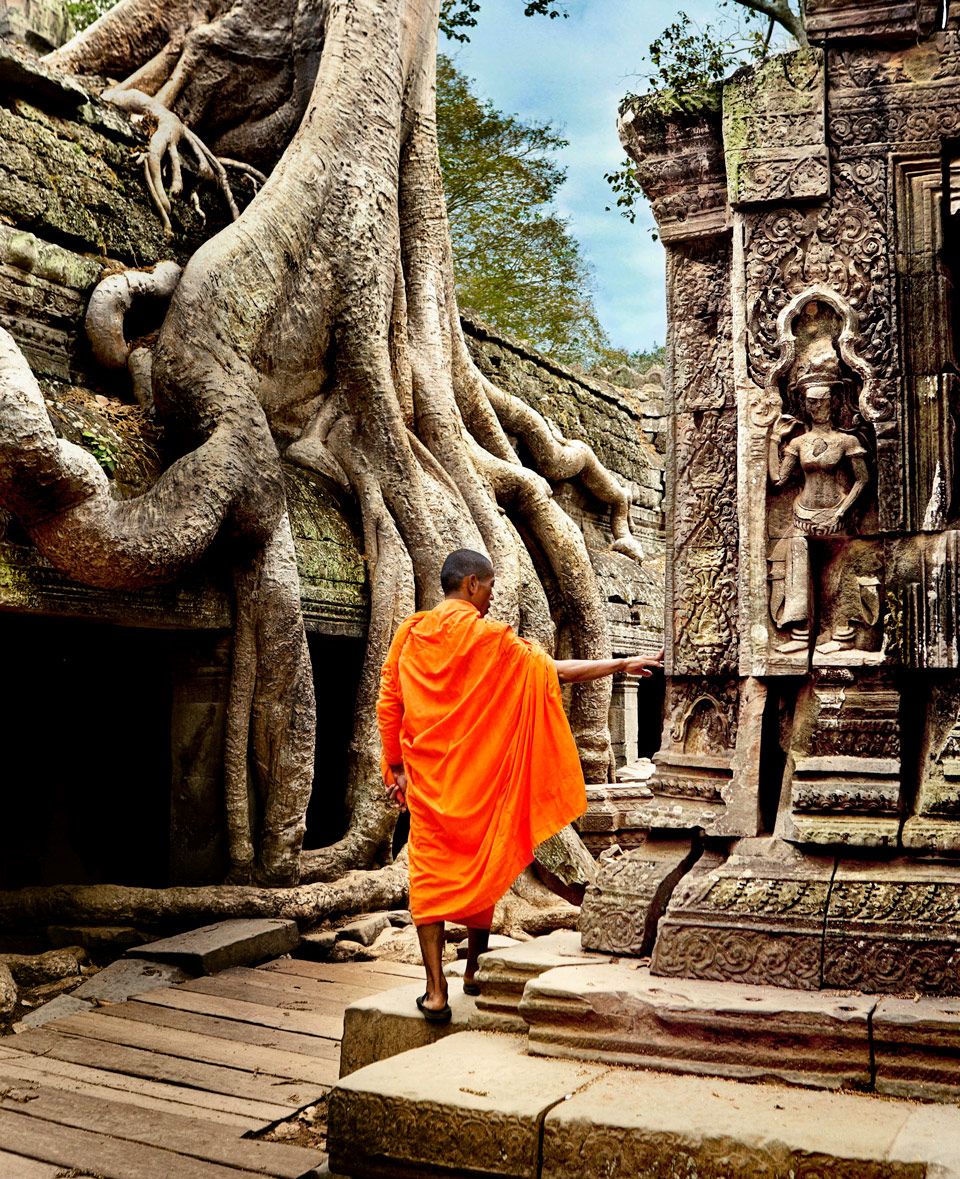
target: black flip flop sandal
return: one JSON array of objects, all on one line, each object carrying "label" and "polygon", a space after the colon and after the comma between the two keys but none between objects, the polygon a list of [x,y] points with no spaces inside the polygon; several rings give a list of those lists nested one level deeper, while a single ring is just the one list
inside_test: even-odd
[{"label": "black flip flop sandal", "polygon": [[440,1009],[432,1009],[428,1008],[423,1004],[427,994],[426,993],[416,999],[416,1006],[427,1021],[431,1023],[444,1024],[450,1021],[452,1013],[449,1003]]},{"label": "black flip flop sandal", "polygon": [[481,993],[481,989],[479,984],[475,982],[469,982],[463,981],[463,994],[470,996],[479,996]]}]

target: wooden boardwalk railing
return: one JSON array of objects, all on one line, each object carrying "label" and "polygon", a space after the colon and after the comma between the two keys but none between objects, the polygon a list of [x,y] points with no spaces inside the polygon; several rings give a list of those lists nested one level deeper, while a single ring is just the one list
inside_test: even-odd
[{"label": "wooden boardwalk railing", "polygon": [[344,1009],[357,999],[423,977],[420,968],[389,962],[325,964],[284,957],[254,969],[234,968],[181,985],[149,991],[127,1002],[108,1005],[0,1039],[0,1179],[52,1179],[67,1172],[75,1179],[88,1174],[106,1179],[300,1179],[326,1159],[321,1150],[250,1137],[318,1102],[337,1080]]}]

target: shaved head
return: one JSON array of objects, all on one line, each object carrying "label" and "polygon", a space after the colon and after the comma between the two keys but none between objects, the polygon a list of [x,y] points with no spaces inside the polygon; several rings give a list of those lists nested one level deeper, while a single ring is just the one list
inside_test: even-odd
[{"label": "shaved head", "polygon": [[445,593],[451,593],[459,590],[464,580],[474,575],[478,580],[483,581],[493,576],[494,570],[492,563],[484,554],[468,549],[457,549],[446,558],[441,571],[441,585]]}]

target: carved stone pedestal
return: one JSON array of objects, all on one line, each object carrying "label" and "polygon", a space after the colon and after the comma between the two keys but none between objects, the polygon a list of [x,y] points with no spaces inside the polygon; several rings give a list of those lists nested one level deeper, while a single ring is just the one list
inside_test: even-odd
[{"label": "carved stone pedestal", "polygon": [[677,886],[660,925],[651,964],[652,974],[775,985],[814,991],[821,986],[821,957],[824,921],[834,863],[833,857],[806,855],[775,839],[742,840],[728,859],[706,853]]},{"label": "carved stone pedestal", "polygon": [[826,914],[822,970],[823,986],[851,988],[878,993],[960,995],[960,865],[941,861],[899,859],[866,863],[854,861],[839,861],[834,875]]},{"label": "carved stone pedestal", "polygon": [[740,841],[727,861],[705,855],[679,883],[660,923],[650,969],[654,974],[794,987],[798,989],[849,988],[871,993],[960,995],[960,865],[943,861],[894,859],[866,862],[810,854],[773,839]]}]

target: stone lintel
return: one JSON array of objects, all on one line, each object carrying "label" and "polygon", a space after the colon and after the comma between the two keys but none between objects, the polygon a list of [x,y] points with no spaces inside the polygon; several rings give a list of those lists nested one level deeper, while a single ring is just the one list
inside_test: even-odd
[{"label": "stone lintel", "polygon": [[295,921],[277,918],[227,920],[137,947],[127,953],[142,959],[176,965],[188,973],[196,975],[211,974],[230,967],[246,966],[288,953],[300,942],[299,930]]},{"label": "stone lintel", "polygon": [[874,758],[867,756],[836,755],[806,757],[798,759],[796,763],[797,774],[810,773],[826,773],[839,776],[846,775],[874,777],[883,776],[899,777],[900,763],[898,758]]},{"label": "stone lintel", "polygon": [[547,972],[528,983],[519,1012],[530,1026],[529,1039],[531,1053],[669,1071],[778,1082],[822,1088],[869,1088],[871,1081],[869,1018],[877,997],[678,979],[663,980],[645,969],[619,964],[565,968]]},{"label": "stone lintel", "polygon": [[806,7],[807,32],[811,42],[828,45],[838,42],[916,40],[930,32],[934,25],[940,5],[934,0],[876,0],[865,3],[861,0],[808,0]]}]

